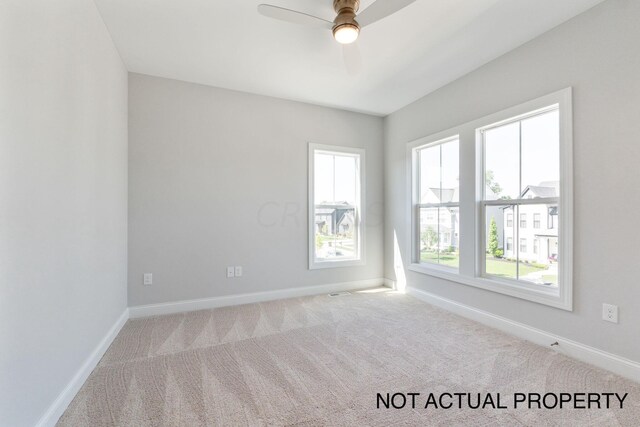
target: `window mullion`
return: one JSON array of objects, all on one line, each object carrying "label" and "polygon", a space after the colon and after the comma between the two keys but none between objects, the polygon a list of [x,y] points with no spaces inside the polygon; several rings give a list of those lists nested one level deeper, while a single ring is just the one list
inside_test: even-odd
[{"label": "window mullion", "polygon": [[558,203],[559,199],[558,197],[552,197],[548,198],[544,198],[522,199],[509,199],[489,200],[485,200],[481,202],[486,206],[519,205],[526,205],[547,204],[551,204]]},{"label": "window mullion", "polygon": [[[520,205],[518,205],[516,218],[514,218],[514,226],[516,230],[516,238],[514,244],[516,248],[516,280],[520,280],[520,253],[521,247],[520,236],[521,218]],[[518,189],[519,193],[519,198],[521,198],[523,193],[522,184],[522,120],[518,121],[519,143],[518,151],[519,163],[519,184]]]},{"label": "window mullion", "polygon": [[[443,191],[442,184],[442,144],[439,147],[439,200],[442,204],[442,195]],[[438,256],[438,262],[440,265],[441,248],[442,244],[441,246],[440,219],[441,207],[438,207],[438,216],[437,214],[438,222],[438,242],[437,246]]]},{"label": "window mullion", "polygon": [[514,207],[517,213],[515,216],[513,224],[516,235],[514,241],[514,248],[516,252],[516,280],[520,280],[520,225],[519,221],[520,211],[520,205]]}]

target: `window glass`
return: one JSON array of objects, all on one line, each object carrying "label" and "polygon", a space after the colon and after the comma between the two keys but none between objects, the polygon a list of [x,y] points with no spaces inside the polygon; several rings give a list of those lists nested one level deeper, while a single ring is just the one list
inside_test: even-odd
[{"label": "window glass", "polygon": [[486,182],[485,191],[485,198],[488,200],[505,199],[516,199],[519,195],[519,158],[520,154],[519,145],[519,123],[514,123],[486,130],[484,135],[485,147],[485,178]]},{"label": "window glass", "polygon": [[[485,245],[485,274],[548,286],[558,286],[558,213],[560,180],[559,149],[559,109],[551,107],[545,111],[504,124],[488,128],[482,133],[484,145],[485,194],[484,209],[488,233]],[[547,229],[542,232],[540,223],[542,215],[547,215]],[[501,200],[511,200],[512,204],[499,205]],[[540,203],[540,198],[547,199],[549,203]],[[504,215],[499,219],[498,211]],[[514,217],[519,221],[514,223]],[[495,221],[495,227],[490,222]]]},{"label": "window glass", "polygon": [[459,264],[459,245],[460,233],[459,216],[459,147],[458,138],[446,140],[442,142],[415,149],[418,172],[417,180],[419,193],[417,211],[417,226],[415,231],[418,235],[414,238],[418,246],[417,251],[420,263],[439,264],[447,267],[458,268]]},{"label": "window glass", "polygon": [[314,232],[313,259],[317,262],[356,260],[360,258],[359,242],[360,214],[360,156],[357,154],[319,150],[315,150],[313,159],[314,165],[314,198],[313,202],[314,212],[312,225]]},{"label": "window glass", "polygon": [[[522,121],[522,154],[521,158],[522,164],[521,172],[522,176],[521,192],[524,198],[558,197],[559,169],[559,113],[558,109],[529,118]],[[525,192],[529,188],[534,190]]]}]

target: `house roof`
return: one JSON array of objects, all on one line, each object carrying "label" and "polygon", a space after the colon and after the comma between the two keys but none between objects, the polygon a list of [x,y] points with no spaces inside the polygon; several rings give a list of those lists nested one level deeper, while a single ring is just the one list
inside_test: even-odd
[{"label": "house roof", "polygon": [[[546,198],[557,197],[559,193],[559,181],[545,181],[536,186],[527,186],[522,193],[521,198]],[[529,193],[529,197],[525,196]]]},{"label": "house roof", "polygon": [[422,199],[427,199],[427,194],[430,193],[436,197],[440,202],[438,203],[444,203],[457,202],[459,199],[459,188],[442,188],[444,189],[436,188],[428,188],[424,194],[423,192]]}]

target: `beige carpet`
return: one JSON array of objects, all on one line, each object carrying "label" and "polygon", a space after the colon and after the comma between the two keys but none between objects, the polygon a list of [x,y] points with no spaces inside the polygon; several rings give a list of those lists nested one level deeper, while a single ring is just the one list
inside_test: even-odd
[{"label": "beige carpet", "polygon": [[[129,321],[60,420],[58,426],[238,426],[242,425],[307,426],[407,425],[546,426],[640,426],[640,385],[449,313],[402,294],[382,289],[339,297],[317,296],[141,319]],[[510,401],[515,392],[629,392],[624,409],[562,410],[423,409],[422,402],[417,409],[376,409],[376,394],[389,392],[441,393],[446,392],[499,393]]]}]

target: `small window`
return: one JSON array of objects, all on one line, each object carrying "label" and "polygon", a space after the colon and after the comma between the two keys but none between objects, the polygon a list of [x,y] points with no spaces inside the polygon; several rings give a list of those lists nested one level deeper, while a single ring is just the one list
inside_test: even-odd
[{"label": "small window", "polygon": [[506,224],[507,227],[513,227],[513,215],[512,213],[508,213],[507,215]]},{"label": "small window", "polygon": [[540,229],[541,225],[541,217],[540,213],[534,213],[533,218],[533,225],[534,229]]},{"label": "small window", "polygon": [[448,268],[458,268],[459,262],[460,229],[459,200],[459,142],[457,137],[453,137],[417,147],[412,150],[413,167],[414,215],[413,219],[414,235],[414,258],[418,264],[432,265],[436,264]]},{"label": "small window", "polygon": [[527,239],[525,238],[521,238],[520,241],[520,252],[522,253],[526,253],[527,251]]},{"label": "small window", "polygon": [[520,228],[526,228],[527,226],[527,216],[524,212],[523,214],[520,214]]},{"label": "small window", "polygon": [[506,250],[510,252],[513,251],[513,239],[512,237],[508,237],[506,240]]},{"label": "small window", "polygon": [[364,218],[362,188],[364,176],[364,150],[320,145],[310,144],[309,161],[309,235],[310,239],[309,258],[310,269],[318,268],[335,267],[363,264],[362,245],[364,234],[361,226]]},{"label": "small window", "polygon": [[537,255],[538,253],[538,248],[539,242],[537,238],[536,237],[533,241],[533,254]]}]

